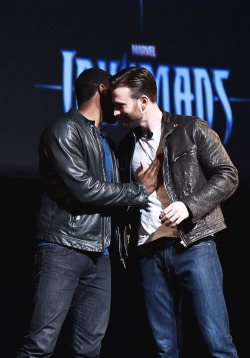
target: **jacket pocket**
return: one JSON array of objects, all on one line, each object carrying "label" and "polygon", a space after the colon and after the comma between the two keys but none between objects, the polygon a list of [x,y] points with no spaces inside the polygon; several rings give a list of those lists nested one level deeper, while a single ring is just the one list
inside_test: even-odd
[{"label": "jacket pocket", "polygon": [[193,155],[197,153],[197,150],[195,149],[189,149],[191,150],[187,150],[173,157],[172,162],[173,163],[174,163],[183,157],[187,156],[188,155]]}]

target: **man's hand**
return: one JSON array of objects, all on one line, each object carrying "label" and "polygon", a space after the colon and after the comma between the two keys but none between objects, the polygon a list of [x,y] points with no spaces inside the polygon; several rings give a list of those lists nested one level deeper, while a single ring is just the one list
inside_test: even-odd
[{"label": "man's hand", "polygon": [[163,210],[162,210],[160,215],[159,218],[160,218],[162,223],[163,223],[167,226],[171,225],[173,227],[177,226],[179,224],[185,219],[189,216],[189,212],[186,206],[183,202],[179,201],[177,201],[172,203]]},{"label": "man's hand", "polygon": [[145,186],[147,191],[147,194],[150,195],[158,186],[158,175],[160,168],[161,170],[162,163],[161,159],[157,156],[152,162],[146,171],[146,165],[142,161],[141,164],[141,168],[138,174],[138,180],[142,182]]}]

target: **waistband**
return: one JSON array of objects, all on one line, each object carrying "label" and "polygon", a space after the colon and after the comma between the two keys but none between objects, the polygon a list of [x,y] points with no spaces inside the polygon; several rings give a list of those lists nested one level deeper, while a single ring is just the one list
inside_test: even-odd
[{"label": "waistband", "polygon": [[[180,238],[170,237],[160,237],[160,238],[154,241],[150,242],[146,244],[139,245],[136,249],[138,257],[151,257],[156,253],[161,250],[163,250],[171,246],[173,246],[179,250],[181,252],[183,252],[189,248],[184,248],[182,244],[180,243],[181,239]],[[212,240],[215,238],[212,236],[207,236],[195,242],[190,246],[192,246],[202,241]]]},{"label": "waistband", "polygon": [[136,250],[138,255],[141,256],[150,256],[154,255],[157,251],[164,249],[171,246],[181,245],[180,242],[180,238],[174,237],[161,237],[156,240],[145,244],[139,245],[138,245]]}]

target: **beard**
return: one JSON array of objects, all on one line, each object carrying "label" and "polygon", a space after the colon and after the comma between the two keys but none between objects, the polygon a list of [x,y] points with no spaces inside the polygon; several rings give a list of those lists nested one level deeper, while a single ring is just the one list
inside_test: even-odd
[{"label": "beard", "polygon": [[129,128],[133,128],[140,124],[142,120],[143,117],[141,112],[137,104],[135,104],[133,110],[129,113],[122,113],[119,117],[119,124],[120,124],[124,127]]}]

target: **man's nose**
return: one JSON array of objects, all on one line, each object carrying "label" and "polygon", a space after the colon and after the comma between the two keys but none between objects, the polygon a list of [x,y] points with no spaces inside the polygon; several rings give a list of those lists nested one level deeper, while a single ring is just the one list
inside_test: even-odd
[{"label": "man's nose", "polygon": [[119,110],[115,109],[114,110],[114,115],[115,117],[119,116],[121,112]]}]

